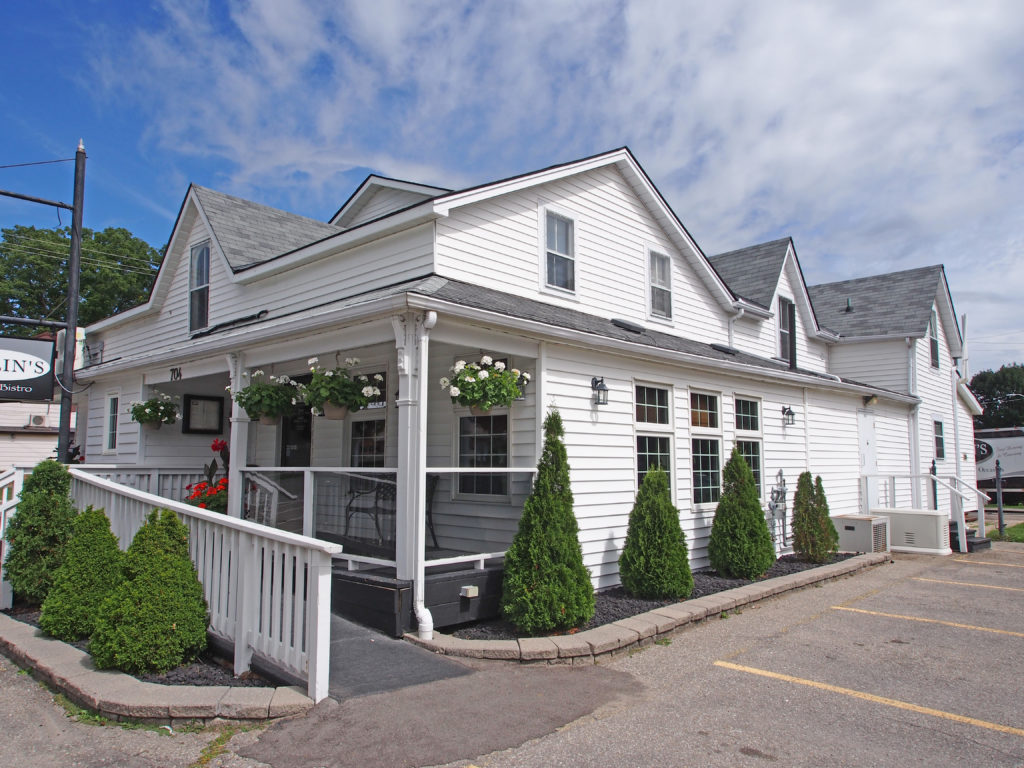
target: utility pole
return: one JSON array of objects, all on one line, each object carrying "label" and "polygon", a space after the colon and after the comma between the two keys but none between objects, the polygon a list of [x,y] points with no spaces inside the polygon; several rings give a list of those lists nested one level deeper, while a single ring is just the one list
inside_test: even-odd
[{"label": "utility pole", "polygon": [[71,463],[70,444],[74,366],[77,349],[77,332],[79,303],[81,247],[86,155],[83,142],[80,138],[75,158],[71,243],[68,267],[68,297],[62,371],[60,375],[61,394],[57,456],[61,463]]}]

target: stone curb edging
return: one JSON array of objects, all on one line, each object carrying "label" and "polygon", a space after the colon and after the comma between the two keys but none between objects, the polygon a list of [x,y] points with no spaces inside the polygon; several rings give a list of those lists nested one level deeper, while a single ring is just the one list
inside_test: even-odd
[{"label": "stone curb edging", "polygon": [[31,670],[36,678],[64,694],[76,704],[113,719],[156,723],[174,726],[188,722],[213,720],[258,721],[304,713],[313,707],[313,703],[298,686],[270,688],[218,686],[171,686],[141,681],[122,672],[97,670],[87,653],[61,641],[47,637],[34,627],[0,613],[0,651],[19,667]]},{"label": "stone curb edging", "polygon": [[435,632],[432,640],[422,640],[414,633],[406,633],[405,640],[442,655],[479,659],[569,665],[591,665],[649,645],[686,627],[727,611],[791,591],[847,575],[881,564],[889,559],[889,553],[870,553],[856,556],[843,561],[743,586],[699,598],[657,608],[642,614],[574,634],[509,640],[485,640],[463,639]]}]

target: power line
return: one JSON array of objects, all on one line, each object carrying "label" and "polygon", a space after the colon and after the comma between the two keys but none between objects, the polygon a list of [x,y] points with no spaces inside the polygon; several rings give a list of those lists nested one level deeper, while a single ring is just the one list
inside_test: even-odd
[{"label": "power line", "polygon": [[[14,250],[23,254],[37,256],[63,263],[67,257],[63,254],[30,246],[15,244],[10,244],[9,247]],[[123,265],[118,268],[124,272],[128,272],[141,275],[152,276],[156,273],[152,269],[148,270],[140,269],[130,265]],[[102,260],[93,258],[82,258],[81,261],[84,265],[99,267],[108,267],[112,265]]]},{"label": "power line", "polygon": [[66,159],[61,159],[46,161],[39,161],[4,165],[0,165],[0,169],[5,169],[23,167],[42,165],[69,162],[74,162],[75,158],[68,158]]},{"label": "power line", "polygon": [[[109,256],[124,260],[129,260],[142,262],[148,265],[155,265],[155,262],[145,258],[103,251],[92,247],[87,247],[83,245],[81,251],[96,254]],[[52,246],[56,245],[52,241],[41,238],[18,234],[16,238],[38,243],[48,246]],[[16,239],[7,238],[4,242],[16,242]],[[68,245],[70,245],[70,239],[67,239]]]},{"label": "power line", "polygon": [[[63,256],[64,252],[52,244],[44,241],[35,240],[39,245],[26,244],[9,240],[0,244],[0,248],[7,246],[20,249]],[[94,257],[100,254],[108,255],[123,262],[136,262],[123,264],[125,267],[138,269],[145,266],[150,272],[155,271],[157,265],[139,257],[125,256],[119,256],[115,254],[108,254],[83,248],[82,252]],[[106,263],[102,259],[94,258],[96,263]]]}]

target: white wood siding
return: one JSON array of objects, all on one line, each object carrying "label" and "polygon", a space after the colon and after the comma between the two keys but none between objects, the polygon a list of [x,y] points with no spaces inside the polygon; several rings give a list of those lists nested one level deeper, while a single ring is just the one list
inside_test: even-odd
[{"label": "white wood siding", "polygon": [[[688,261],[674,247],[616,169],[604,168],[521,192],[512,193],[451,211],[450,216],[437,222],[436,270],[441,275],[607,317],[619,317],[702,341],[726,343],[726,316]],[[574,221],[575,296],[542,289],[545,205]],[[646,256],[649,248],[671,257],[673,321],[663,322],[649,318]]]},{"label": "white wood siding", "polygon": [[349,212],[350,217],[345,228],[351,228],[429,199],[427,195],[404,190],[385,188],[379,188],[365,197],[358,207]]},{"label": "white wood siding", "polygon": [[857,513],[859,509],[859,490],[860,464],[857,413],[862,404],[861,397],[819,392],[808,392],[807,405],[808,470],[815,476],[821,476],[831,515]]},{"label": "white wood siding", "polygon": [[[215,247],[211,254],[210,310],[209,327],[266,309],[272,318],[331,301],[359,294],[430,273],[433,231],[431,224],[418,227],[247,285],[232,282],[227,266]],[[175,268],[166,300],[158,315],[141,318],[110,329],[99,335],[104,343],[104,360],[137,353],[142,350],[164,347],[188,339],[188,286],[189,254],[187,250]],[[187,239],[191,246],[209,237],[204,227],[198,223]]]},{"label": "white wood siding", "polygon": [[829,356],[830,362],[829,372],[844,378],[905,393],[909,392],[909,370],[907,345],[903,338],[890,340],[883,340],[870,342],[838,344],[831,347]]},{"label": "white wood siding", "polygon": [[[957,457],[954,442],[953,381],[953,360],[946,342],[941,313],[936,312],[939,329],[939,368],[931,367],[930,339],[926,336],[914,341],[914,363],[916,367],[917,394],[922,402],[919,411],[920,473],[929,473],[935,454],[934,422],[942,421],[944,433],[945,459],[935,460],[938,475],[955,475]],[[938,498],[938,508],[947,512],[950,508],[949,492],[939,487]],[[929,507],[930,496],[922,500]]]},{"label": "white wood siding", "polygon": [[[899,476],[905,476],[913,471],[911,459],[910,436],[908,425],[910,406],[880,403],[869,409],[874,416],[876,447],[877,473]],[[897,479],[895,483],[896,495],[896,506],[908,508],[912,506],[911,485],[905,480]]]}]

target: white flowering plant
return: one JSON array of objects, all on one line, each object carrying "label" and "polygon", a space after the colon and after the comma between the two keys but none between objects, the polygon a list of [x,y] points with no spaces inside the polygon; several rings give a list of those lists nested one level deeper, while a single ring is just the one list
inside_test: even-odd
[{"label": "white flowering plant", "polygon": [[246,412],[250,418],[259,418],[263,416],[275,418],[287,413],[298,401],[297,383],[287,376],[266,376],[262,370],[255,370],[251,376],[243,372],[249,383],[234,393],[233,398]]},{"label": "white flowering plant", "polygon": [[143,424],[155,423],[172,424],[176,422],[179,410],[177,405],[172,397],[164,393],[157,392],[153,397],[141,402],[133,402],[128,408],[133,421]]},{"label": "white flowering plant", "polygon": [[494,407],[508,406],[516,399],[522,396],[530,379],[530,374],[514,368],[508,368],[502,360],[495,361],[490,355],[483,355],[478,363],[459,360],[450,370],[452,375],[441,378],[440,385],[449,395],[453,403],[488,410]]},{"label": "white flowering plant", "polygon": [[311,379],[309,383],[299,387],[302,400],[316,413],[320,413],[325,403],[340,406],[345,406],[354,411],[365,408],[370,401],[381,394],[379,387],[366,375],[354,375],[349,372],[349,368],[359,365],[359,358],[346,358],[344,367],[324,368],[317,365],[319,359],[315,357],[309,360]]}]

